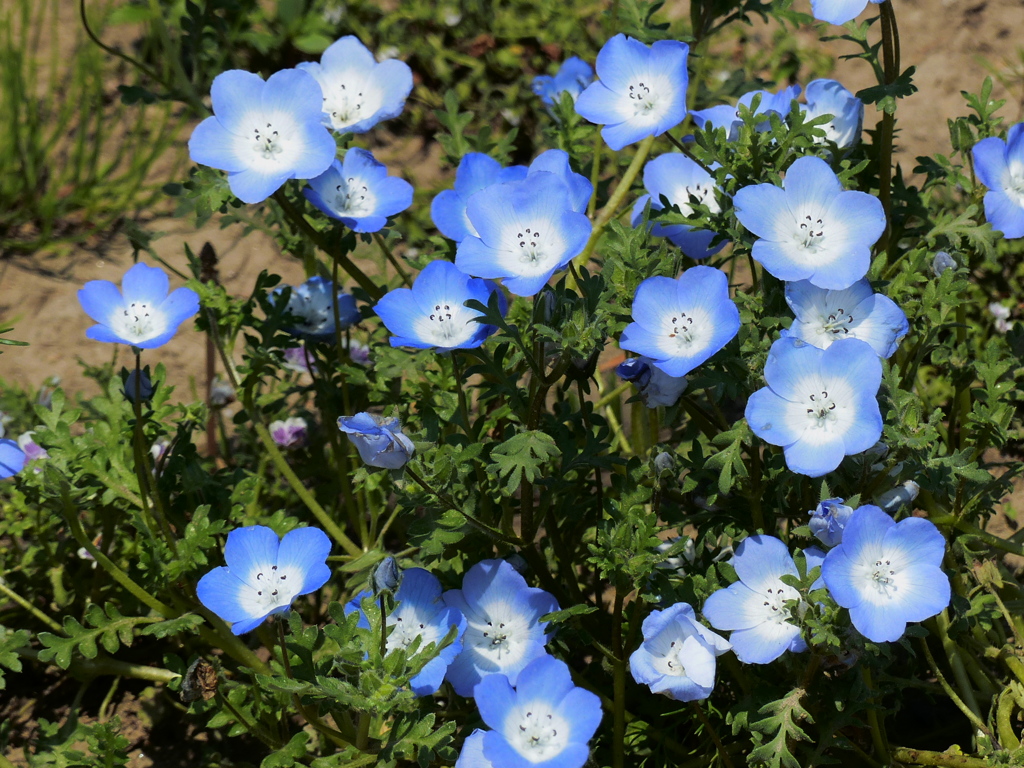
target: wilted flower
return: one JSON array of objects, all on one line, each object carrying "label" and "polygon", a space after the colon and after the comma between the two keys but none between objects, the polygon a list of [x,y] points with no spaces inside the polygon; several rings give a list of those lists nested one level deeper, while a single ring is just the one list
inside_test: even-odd
[{"label": "wilted flower", "polygon": [[826,546],[831,547],[838,545],[842,540],[843,531],[846,523],[853,511],[851,507],[845,505],[842,498],[832,498],[820,502],[814,511],[810,511],[811,518],[809,522],[809,527],[813,535]]},{"label": "wilted flower", "polygon": [[[50,458],[48,452],[34,441],[34,431],[26,431],[20,435],[17,441],[17,445],[24,454],[26,462]],[[36,471],[40,471],[37,466]]]},{"label": "wilted flower", "polygon": [[231,384],[219,375],[216,375],[210,384],[209,393],[209,400],[211,408],[223,408],[236,400],[236,394],[234,389]]},{"label": "wilted flower", "polygon": [[301,373],[316,373],[318,369],[315,364],[315,358],[304,343],[298,346],[287,348],[283,350],[283,359],[282,366],[288,369]]},{"label": "wilted flower", "polygon": [[268,428],[272,438],[275,443],[285,449],[295,449],[303,447],[308,441],[308,425],[305,419],[301,417],[291,417],[285,420],[277,420],[270,423]]},{"label": "wilted flower", "polygon": [[389,469],[399,469],[408,462],[415,450],[413,443],[402,431],[398,417],[385,417],[363,412],[351,417],[339,417],[338,426],[341,431],[347,434],[355,445],[363,461],[370,466]]},{"label": "wilted flower", "polygon": [[887,512],[891,514],[903,506],[908,506],[916,499],[920,492],[920,488],[919,484],[912,480],[907,480],[894,488],[882,493],[878,498],[879,506]]},{"label": "wilted flower", "polygon": [[629,358],[617,366],[616,372],[619,377],[636,385],[643,403],[647,408],[655,408],[660,406],[671,407],[678,401],[687,386],[686,376],[672,376],[664,372],[654,365],[654,361],[650,357],[641,356],[634,358]]}]

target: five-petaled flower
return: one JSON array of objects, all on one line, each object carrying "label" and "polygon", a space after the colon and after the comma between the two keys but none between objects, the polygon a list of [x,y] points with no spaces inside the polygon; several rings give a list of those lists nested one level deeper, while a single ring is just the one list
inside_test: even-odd
[{"label": "five-petaled flower", "polygon": [[454,188],[440,192],[433,200],[431,206],[431,216],[435,225],[442,234],[458,243],[468,236],[478,236],[478,233],[465,212],[468,201],[472,195],[495,184],[521,180],[526,176],[528,168],[518,165],[505,168],[496,160],[485,154],[471,151],[463,156],[456,170]]},{"label": "five-petaled flower", "polygon": [[649,47],[637,40],[620,33],[608,40],[597,55],[596,66],[598,80],[587,87],[576,101],[576,110],[584,119],[604,126],[600,132],[610,148],[617,150],[650,136],[658,136],[680,124],[686,116],[686,94],[688,83],[688,45],[679,41],[661,40]]},{"label": "five-petaled flower", "polygon": [[272,529],[258,524],[233,530],[229,533],[224,552],[226,566],[217,567],[203,576],[196,587],[197,596],[204,606],[229,624],[234,635],[241,635],[254,629],[269,616],[287,611],[297,597],[316,591],[329,579],[331,572],[326,563],[331,547],[330,539],[318,528],[309,527],[294,529],[279,539]]},{"label": "five-petaled flower", "polygon": [[0,479],[11,477],[21,472],[25,465],[27,458],[25,454],[14,440],[8,439],[0,439]]},{"label": "five-petaled flower", "polygon": [[564,61],[555,76],[539,75],[534,78],[532,88],[534,94],[541,98],[542,103],[548,107],[554,107],[559,101],[563,93],[568,93],[575,102],[586,87],[594,81],[594,71],[590,64],[577,57],[573,56]]},{"label": "five-petaled flower", "polygon": [[363,461],[370,466],[388,469],[398,469],[404,466],[412,456],[415,450],[414,444],[402,431],[398,417],[385,417],[364,412],[350,417],[338,417],[338,429],[347,434],[355,445]]},{"label": "five-petaled flower", "polygon": [[752,431],[767,443],[783,447],[787,466],[792,471],[812,477],[819,477],[837,468],[844,456],[856,454],[871,448],[881,436],[882,420],[877,400],[882,374],[881,363],[875,351],[865,342],[855,339],[836,340],[826,351],[804,344],[792,338],[783,338],[772,345],[764,371],[767,386],[753,393],[748,401],[745,414]]},{"label": "five-petaled flower", "polygon": [[923,518],[909,517],[897,523],[881,509],[872,505],[864,505],[855,510],[845,525],[842,542],[829,552],[822,567],[822,576],[826,587],[839,605],[849,609],[853,626],[872,642],[889,642],[897,640],[905,633],[907,622],[919,622],[939,613],[949,604],[951,596],[949,579],[941,569],[945,548],[945,539],[933,523]]},{"label": "five-petaled flower", "polygon": [[[855,18],[867,7],[869,0],[811,0],[812,13],[815,19],[828,22],[835,25],[841,25]],[[871,3],[880,4],[886,0],[870,0]]]},{"label": "five-petaled flower", "polygon": [[845,289],[866,275],[870,263],[872,246],[884,232],[886,224],[885,213],[878,199],[864,192],[844,190],[838,178],[825,161],[815,156],[804,156],[794,161],[787,171],[782,189],[770,183],[739,188],[734,197],[736,215],[740,223],[759,238],[753,243],[752,256],[772,275],[784,281],[808,280],[815,286],[828,289]]},{"label": "five-petaled flower", "polygon": [[377,232],[385,226],[388,218],[405,210],[412,204],[413,186],[403,179],[388,175],[386,166],[376,160],[370,152],[359,148],[351,148],[346,152],[343,161],[335,160],[323,174],[309,181],[309,186],[303,190],[304,195],[314,206],[327,215],[340,221],[355,232]]},{"label": "five-petaled flower", "polygon": [[[287,306],[287,312],[297,318],[300,322],[290,328],[292,332],[305,338],[331,343],[336,340],[336,328],[334,310],[334,302],[331,294],[332,282],[319,276],[313,276],[298,286],[292,286]],[[337,295],[339,328],[343,330],[358,322],[361,316],[353,296],[339,289]],[[274,295],[278,297],[283,291],[283,287],[275,290]]]},{"label": "five-petaled flower", "polygon": [[862,129],[864,110],[864,103],[837,81],[828,79],[816,79],[808,84],[806,90],[806,105],[799,107],[806,121],[826,115],[831,115],[830,121],[819,127],[825,132],[825,141],[831,141],[841,149],[851,148],[859,142]]},{"label": "five-petaled flower", "polygon": [[463,638],[463,650],[448,669],[447,678],[460,696],[472,696],[476,685],[489,674],[501,673],[515,686],[520,671],[534,659],[546,655],[546,622],[540,621],[540,617],[560,609],[555,598],[544,590],[528,587],[524,578],[507,561],[491,559],[475,564],[464,576],[462,589],[445,591],[443,598],[446,604],[456,608],[464,615],[469,625]]},{"label": "five-petaled flower", "polygon": [[[782,118],[787,117],[790,113],[793,100],[799,97],[802,89],[798,84],[782,87],[776,94],[766,90],[755,90],[747,92],[739,98],[736,105],[719,105],[691,112],[694,122],[700,129],[721,128],[726,130],[728,141],[736,141],[743,122],[739,114],[739,107],[754,108],[754,116],[763,116],[763,120],[757,124],[757,130],[762,132],[770,129],[769,114],[775,114]],[[753,107],[754,98],[760,96],[756,108]]]},{"label": "five-petaled flower", "polygon": [[170,340],[184,321],[199,311],[199,298],[195,291],[181,286],[168,295],[169,277],[161,269],[148,266],[140,262],[131,267],[123,276],[120,291],[114,283],[104,280],[89,281],[77,293],[82,309],[98,324],[87,329],[87,337],[94,340],[129,345],[139,349],[149,349],[162,346]]},{"label": "five-petaled flower", "polygon": [[378,63],[372,53],[354,36],[345,36],[335,42],[325,50],[319,63],[309,62],[299,64],[298,68],[312,76],[319,85],[322,92],[319,111],[324,125],[338,132],[365,133],[381,121],[397,117],[402,111],[413,86],[412,72],[408,65],[397,59],[390,58]]},{"label": "five-petaled flower", "polygon": [[642,629],[644,640],[636,651],[629,657],[629,668],[636,682],[647,685],[653,693],[660,693],[679,701],[694,701],[708,698],[715,684],[716,658],[732,648],[728,641],[699,623],[692,607],[686,603],[677,603],[664,610],[653,611],[643,622]]},{"label": "five-petaled flower", "polygon": [[984,198],[985,216],[994,229],[1001,231],[1006,239],[1024,238],[1024,123],[1018,123],[1009,129],[1006,141],[995,137],[983,139],[974,146],[972,153],[975,169],[979,179],[989,189]]},{"label": "five-petaled flower", "polygon": [[316,81],[305,73],[293,69],[277,72],[266,81],[255,74],[241,70],[230,70],[219,75],[212,81],[211,94],[214,113],[195,128],[189,141],[190,156],[194,162],[227,171],[229,187],[238,198],[247,203],[260,203],[290,179],[309,179],[320,175],[329,167],[336,154],[336,145],[331,135],[320,123],[322,95]]},{"label": "five-petaled flower", "polygon": [[484,732],[482,743],[483,756],[497,768],[582,768],[590,756],[589,743],[602,719],[601,703],[598,696],[573,684],[569,668],[564,662],[545,654],[529,663],[519,674],[513,690],[512,680],[500,673],[487,676],[474,688],[474,696],[483,721],[494,730]]}]

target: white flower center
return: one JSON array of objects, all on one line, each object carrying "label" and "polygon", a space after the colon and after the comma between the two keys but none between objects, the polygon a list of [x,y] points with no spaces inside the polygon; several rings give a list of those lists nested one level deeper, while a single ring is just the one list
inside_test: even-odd
[{"label": "white flower center", "polygon": [[238,597],[238,601],[253,617],[267,614],[277,609],[290,605],[302,587],[304,574],[294,569],[281,568],[277,565],[264,564],[253,568],[246,576],[241,578],[247,586]]},{"label": "white flower center", "polygon": [[453,347],[468,340],[478,328],[478,324],[472,319],[479,314],[464,307],[462,303],[447,299],[441,299],[436,301],[429,315],[420,317],[416,323],[416,328],[421,340],[439,347]]},{"label": "white flower center", "polygon": [[790,609],[784,604],[789,600],[799,599],[799,593],[793,588],[779,581],[774,587],[770,587],[762,592],[765,621],[777,624],[787,623],[792,616]]},{"label": "white flower center", "polygon": [[827,430],[832,426],[836,419],[837,404],[825,389],[818,392],[809,394],[806,403],[806,413],[812,427]]},{"label": "white flower center", "polygon": [[685,667],[680,657],[680,653],[683,645],[682,640],[671,640],[665,654],[660,656],[655,656],[653,660],[653,665],[656,670],[661,673],[667,675],[683,677],[687,675]]},{"label": "white flower center", "polygon": [[842,307],[838,307],[827,316],[821,318],[823,334],[845,335],[850,333],[850,326],[854,324],[855,320],[852,312],[845,311]]},{"label": "white flower center", "polygon": [[439,627],[430,623],[429,617],[423,616],[412,606],[399,605],[396,610],[387,620],[389,626],[394,626],[387,638],[387,648],[389,652],[398,648],[407,649],[416,638],[420,638],[420,651],[430,643],[437,643],[444,637]]},{"label": "white flower center", "polygon": [[897,586],[895,582],[896,570],[892,565],[891,560],[880,558],[874,562],[869,582],[879,594],[892,598],[891,592],[897,592]]},{"label": "white flower center", "polygon": [[1004,176],[1004,188],[1008,196],[1020,207],[1024,207],[1024,162],[1016,161],[1011,161],[1008,166]]},{"label": "white flower center", "polygon": [[655,110],[657,106],[658,98],[652,91],[650,82],[639,81],[628,86],[628,95],[633,109],[634,117],[645,117]]},{"label": "white flower center", "polygon": [[691,356],[696,354],[707,345],[708,332],[712,329],[712,322],[707,313],[699,309],[692,309],[685,311],[679,308],[674,308],[671,313],[663,316],[661,328],[663,339],[661,346],[662,351],[669,357]]},{"label": "white flower center", "polygon": [[255,127],[253,131],[254,140],[252,148],[262,160],[277,160],[283,151],[280,135],[280,131],[276,129],[271,122],[267,122],[264,127]]},{"label": "white flower center", "polygon": [[293,291],[288,307],[290,313],[302,319],[302,323],[297,326],[298,330],[308,333],[318,333],[333,324],[333,305],[329,294],[322,291],[316,291],[312,293],[297,294]]},{"label": "white flower center", "polygon": [[479,656],[495,665],[498,672],[519,661],[529,646],[528,640],[530,635],[528,623],[513,607],[503,603],[495,603],[481,608],[471,616],[467,614],[467,629],[463,637],[464,649],[472,649]]},{"label": "white flower center", "polygon": [[167,322],[164,314],[153,305],[145,302],[126,302],[120,314],[114,314],[109,323],[111,329],[119,336],[131,342],[142,342],[156,337],[166,329]]},{"label": "white flower center", "polygon": [[354,177],[349,177],[336,187],[336,192],[334,198],[334,207],[336,212],[341,215],[357,218],[372,215],[376,208],[376,202],[375,197],[369,190],[363,179],[358,179]]},{"label": "white flower center", "polygon": [[330,77],[320,76],[319,80],[323,91],[323,111],[329,116],[334,130],[340,130],[369,118],[378,111],[381,105],[381,96],[378,89],[366,81],[365,73],[349,71]]},{"label": "white flower center", "polygon": [[798,229],[795,235],[796,242],[802,247],[812,252],[816,252],[821,247],[825,234],[825,226],[822,218],[809,214],[804,214],[803,218],[799,220]]},{"label": "white flower center", "polygon": [[556,267],[565,250],[565,243],[559,232],[558,227],[551,221],[544,220],[529,222],[518,222],[518,226],[504,228],[498,237],[497,248],[503,255],[503,265],[513,274],[525,277],[531,277],[547,273]]},{"label": "white flower center", "polygon": [[506,739],[515,750],[530,762],[535,763],[545,762],[559,755],[567,746],[570,733],[570,726],[560,714],[543,701],[537,701],[519,707],[507,717],[504,730]]}]

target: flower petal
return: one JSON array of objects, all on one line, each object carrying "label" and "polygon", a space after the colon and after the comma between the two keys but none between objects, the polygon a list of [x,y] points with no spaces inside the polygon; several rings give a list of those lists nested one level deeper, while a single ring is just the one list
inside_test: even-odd
[{"label": "flower petal", "polygon": [[157,307],[168,297],[169,283],[168,275],[160,268],[150,267],[140,261],[129,269],[122,278],[122,292],[125,304],[129,305],[136,302],[148,304],[152,307]]},{"label": "flower petal", "polygon": [[238,579],[244,579],[246,574],[255,568],[269,567],[277,563],[280,540],[276,533],[270,528],[262,525],[253,525],[232,530],[229,534],[225,546],[224,555],[227,566]]},{"label": "flower petal", "polygon": [[777,538],[759,534],[749,536],[738,545],[731,563],[743,584],[757,592],[762,592],[777,585],[783,575],[799,575],[787,545]]},{"label": "flower petal", "polygon": [[296,593],[302,595],[316,591],[325,584],[330,577],[331,571],[326,562],[332,546],[330,539],[321,529],[313,527],[305,527],[292,530],[280,540],[276,563],[281,570],[294,570],[304,574],[301,590]]}]

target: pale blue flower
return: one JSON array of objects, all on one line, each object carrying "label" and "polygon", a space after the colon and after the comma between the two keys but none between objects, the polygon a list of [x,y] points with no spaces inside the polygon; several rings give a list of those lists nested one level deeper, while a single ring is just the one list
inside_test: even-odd
[{"label": "pale blue flower", "polygon": [[1002,232],[1006,239],[1024,238],[1024,123],[1018,123],[1010,128],[1005,141],[995,137],[986,138],[978,142],[972,150],[975,170],[980,181],[989,189],[984,198],[985,216],[994,229]]},{"label": "pale blue flower", "polygon": [[941,568],[947,542],[934,524],[923,518],[910,517],[898,523],[878,507],[865,505],[856,509],[846,524],[842,542],[828,553],[822,569],[823,581],[838,605],[849,609],[853,626],[872,642],[891,642],[903,637],[908,622],[919,622],[937,614],[949,605],[951,594],[949,579]]},{"label": "pale blue flower", "polygon": [[494,764],[485,757],[483,749],[484,730],[476,729],[464,742],[455,764],[455,768],[494,768]]},{"label": "pale blue flower", "polygon": [[0,479],[11,477],[21,472],[25,465],[27,459],[25,454],[14,440],[8,439],[0,439]]},{"label": "pale blue flower", "polygon": [[771,347],[764,373],[768,386],[752,394],[748,402],[745,415],[753,432],[767,443],[783,447],[787,466],[792,471],[816,478],[836,469],[844,457],[866,451],[878,441],[882,430],[882,420],[877,399],[882,373],[879,357],[869,345],[856,339],[846,339],[835,342],[825,351],[790,338],[777,340]]},{"label": "pale blue flower", "polygon": [[354,36],[345,36],[335,42],[325,50],[319,63],[301,63],[298,68],[313,77],[319,85],[322,92],[319,115],[323,125],[339,133],[366,133],[378,123],[398,116],[402,112],[413,85],[412,72],[408,65],[399,60],[391,58],[378,63],[372,53]]},{"label": "pale blue flower", "polygon": [[322,95],[316,81],[305,73],[292,69],[277,72],[264,82],[258,75],[240,70],[225,71],[214,79],[211,90],[214,115],[207,118],[195,128],[189,141],[190,158],[196,163],[227,171],[230,190],[245,203],[260,203],[290,179],[309,179],[320,175],[329,167],[336,154],[336,145],[330,134],[320,123]]},{"label": "pale blue flower", "polygon": [[813,156],[804,156],[793,162],[786,173],[783,188],[768,184],[751,185],[738,190],[734,197],[736,215],[740,223],[759,238],[753,245],[752,255],[770,274],[784,281],[808,280],[818,288],[845,289],[864,276],[870,266],[871,247],[884,232],[886,224],[884,211],[878,199],[864,192],[844,190],[838,178],[825,161]]},{"label": "pale blue flower", "polygon": [[[828,22],[835,25],[841,25],[856,18],[866,7],[869,0],[811,0],[812,13],[815,19]],[[879,4],[885,0],[870,0],[871,3]]]},{"label": "pale blue flower", "polygon": [[415,451],[415,446],[402,430],[398,417],[385,417],[363,412],[350,417],[344,416],[338,419],[338,429],[347,434],[357,449],[363,461],[373,467],[389,469],[399,469],[409,461]]},{"label": "pale blue flower", "polygon": [[687,387],[687,380],[685,376],[675,377],[665,373],[655,366],[652,358],[642,356],[628,359],[617,366],[616,372],[619,377],[636,385],[642,401],[647,408],[655,408],[660,406],[669,407],[674,406]]},{"label": "pale blue flower", "polygon": [[[305,338],[329,343],[336,340],[336,331],[333,300],[331,294],[332,282],[319,276],[313,276],[300,285],[292,287],[286,311],[301,321],[289,329],[294,333]],[[358,322],[361,316],[353,296],[339,289],[337,295],[340,329],[343,330]],[[275,296],[279,296],[284,288],[279,288],[274,291]]]},{"label": "pale blue flower", "polygon": [[688,83],[687,63],[689,48],[685,43],[667,40],[657,41],[651,47],[619,33],[606,42],[598,54],[596,64],[598,80],[587,87],[576,101],[576,109],[579,115],[590,122],[603,125],[601,133],[610,148],[617,150],[650,136],[658,136],[680,124],[686,116],[686,94]]},{"label": "pale blue flower", "polygon": [[810,512],[811,518],[808,524],[812,534],[827,547],[833,547],[841,543],[844,529],[853,509],[843,503],[843,498],[832,498],[820,502],[814,511]]},{"label": "pale blue flower", "polygon": [[233,634],[240,635],[253,630],[269,616],[287,611],[297,597],[316,591],[329,579],[331,572],[326,563],[331,547],[330,539],[318,528],[308,527],[292,530],[281,539],[268,527],[255,525],[233,530],[229,533],[224,552],[226,566],[216,568],[204,575],[196,587],[196,595],[205,607],[230,624]]},{"label": "pale blue flower", "polygon": [[720,105],[692,112],[693,121],[699,129],[714,128],[724,128],[727,133],[727,140],[734,141],[739,137],[739,130],[743,123],[739,115],[739,107],[743,106],[750,109],[756,96],[761,96],[754,115],[764,116],[764,120],[757,125],[758,131],[766,131],[770,129],[769,114],[775,114],[784,119],[790,114],[792,103],[801,94],[801,87],[795,84],[783,87],[776,93],[765,90],[755,90],[747,92],[738,99],[736,106]]},{"label": "pale blue flower", "polygon": [[169,277],[161,269],[148,266],[140,262],[131,267],[123,276],[120,291],[113,282],[105,280],[88,281],[77,293],[82,309],[97,323],[86,331],[87,338],[99,341],[124,344],[140,349],[148,349],[160,347],[169,341],[183,322],[199,311],[199,298],[195,291],[184,287],[178,288],[169,294]]},{"label": "pale blue flower", "polygon": [[851,148],[859,142],[863,123],[864,103],[837,81],[828,79],[816,79],[808,84],[806,90],[806,105],[800,107],[806,121],[825,115],[831,115],[832,119],[826,124],[819,126],[825,133],[825,140],[833,142],[841,149]]},{"label": "pale blue flower", "polygon": [[574,56],[564,61],[555,76],[540,75],[535,77],[532,84],[533,93],[541,98],[542,103],[548,107],[552,107],[559,102],[563,93],[569,93],[574,103],[586,87],[594,81],[594,70],[589,64],[578,57]]},{"label": "pale blue flower", "polygon": [[431,205],[431,217],[435,225],[442,234],[458,243],[468,236],[478,236],[477,231],[466,215],[466,205],[472,195],[492,185],[506,182],[522,180],[528,172],[526,167],[517,165],[505,168],[496,160],[485,154],[476,152],[470,152],[463,156],[456,171],[454,189],[441,191],[434,199]]},{"label": "pale blue flower", "polygon": [[359,148],[351,148],[346,153],[343,161],[335,160],[323,174],[309,181],[309,186],[303,189],[304,195],[314,206],[327,215],[340,221],[355,232],[377,232],[385,226],[388,218],[405,210],[412,204],[413,186],[403,179],[388,175],[386,166],[376,160],[370,152]]},{"label": "pale blue flower", "polygon": [[656,368],[673,377],[684,376],[724,347],[738,332],[740,325],[739,311],[729,296],[727,276],[719,270],[704,266],[697,266],[685,271],[678,279],[657,276],[646,279],[638,287],[632,308],[633,321],[624,329],[619,342],[621,348],[651,358]]},{"label": "pale blue flower", "polygon": [[692,607],[686,603],[677,603],[664,610],[653,611],[642,624],[643,642],[629,658],[629,667],[635,682],[648,686],[653,693],[660,693],[678,701],[694,701],[707,698],[714,688],[716,671],[716,658],[732,649],[730,643],[698,622]]}]

